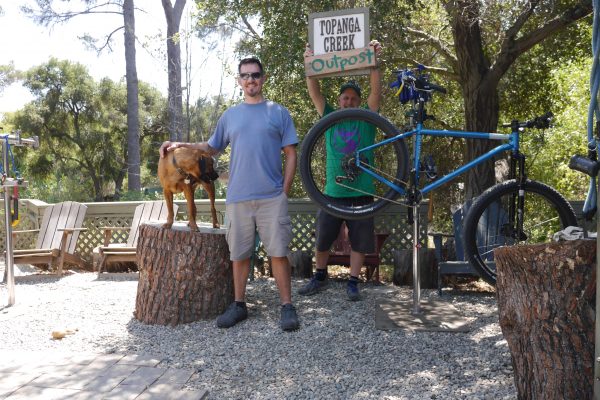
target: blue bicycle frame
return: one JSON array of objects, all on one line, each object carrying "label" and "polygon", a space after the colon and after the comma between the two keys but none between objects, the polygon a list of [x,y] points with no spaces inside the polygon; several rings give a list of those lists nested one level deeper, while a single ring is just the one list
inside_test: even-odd
[{"label": "blue bicycle frame", "polygon": [[[481,132],[459,131],[446,130],[424,129],[423,124],[419,122],[413,130],[381,141],[373,145],[357,150],[356,166],[369,175],[403,195],[407,194],[407,190],[403,187],[393,183],[369,169],[361,165],[361,153],[369,151],[397,140],[400,140],[414,136],[413,163],[413,171],[420,171],[420,162],[422,141],[424,136],[450,137],[473,139],[482,139],[502,141],[507,142],[496,147],[484,154],[467,163],[420,189],[420,194],[425,194],[437,188],[464,173],[474,167],[494,157],[498,154],[511,150],[513,154],[519,153],[519,131],[517,130],[509,134],[487,133]],[[418,187],[419,183],[419,172],[415,176],[415,186]]]}]

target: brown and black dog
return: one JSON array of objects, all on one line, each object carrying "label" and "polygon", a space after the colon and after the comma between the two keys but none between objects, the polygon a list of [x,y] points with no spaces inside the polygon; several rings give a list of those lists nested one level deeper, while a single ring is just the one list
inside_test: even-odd
[{"label": "brown and black dog", "polygon": [[187,201],[188,215],[189,220],[188,225],[192,230],[197,230],[196,217],[196,207],[194,201],[194,193],[197,186],[201,185],[207,193],[211,204],[211,211],[213,228],[219,228],[215,206],[215,190],[214,181],[218,176],[214,169],[213,159],[208,153],[198,150],[181,147],[171,151],[167,152],[165,157],[159,159],[158,168],[158,174],[160,182],[163,188],[164,197],[167,205],[168,211],[167,223],[162,226],[165,228],[171,228],[174,220],[173,203],[173,194],[183,192]]}]

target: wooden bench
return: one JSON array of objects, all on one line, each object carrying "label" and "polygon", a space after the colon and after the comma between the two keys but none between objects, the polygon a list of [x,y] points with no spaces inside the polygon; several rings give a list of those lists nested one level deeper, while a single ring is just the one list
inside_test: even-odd
[{"label": "wooden bench", "polygon": [[[351,248],[348,233],[348,229],[345,223],[342,223],[339,234],[332,247],[327,265],[337,265],[350,266],[350,260]],[[366,268],[366,277],[368,281],[372,279],[376,282],[380,281],[379,267],[381,259],[380,258],[380,253],[385,241],[389,235],[389,233],[375,233],[375,252],[365,254],[365,259],[363,264]]]}]

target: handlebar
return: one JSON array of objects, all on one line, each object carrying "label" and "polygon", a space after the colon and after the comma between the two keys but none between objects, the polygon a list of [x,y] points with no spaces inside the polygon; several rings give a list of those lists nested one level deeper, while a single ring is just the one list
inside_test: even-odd
[{"label": "handlebar", "polygon": [[514,120],[509,123],[505,123],[500,126],[504,127],[510,127],[514,130],[521,128],[530,128],[545,129],[550,127],[550,124],[553,117],[553,113],[549,111],[548,112],[540,116],[535,117],[527,121],[521,122],[517,120]]},{"label": "handlebar", "polygon": [[391,88],[398,88],[398,92],[396,94],[399,98],[400,102],[404,104],[410,101],[415,101],[420,98],[421,98],[428,102],[431,92],[436,91],[440,93],[447,93],[447,90],[442,86],[429,82],[429,75],[421,72],[426,68],[420,64],[414,69],[397,70],[393,72],[397,75],[397,80],[388,85]]}]

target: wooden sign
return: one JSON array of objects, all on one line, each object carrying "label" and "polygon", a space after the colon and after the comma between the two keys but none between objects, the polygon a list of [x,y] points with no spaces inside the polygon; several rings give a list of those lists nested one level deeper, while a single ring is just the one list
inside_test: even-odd
[{"label": "wooden sign", "polygon": [[371,67],[376,65],[376,56],[373,47],[369,46],[364,48],[328,53],[305,58],[305,72],[306,76],[318,76],[322,77],[329,76],[340,75],[340,73],[346,73]]},{"label": "wooden sign", "polygon": [[[306,70],[306,76],[361,75],[370,72],[364,67],[375,64],[353,67],[359,61],[360,55],[369,45],[370,40],[369,31],[369,8],[356,8],[352,9],[316,13],[310,14],[308,30],[309,42],[314,54],[310,64],[312,71]],[[317,56],[329,56],[320,58],[325,66],[327,59],[332,67],[324,74],[313,72],[317,69],[322,69],[318,60],[316,64]],[[356,62],[350,65],[351,57],[357,57]],[[336,60],[331,54],[340,52]],[[342,69],[342,58],[346,61]],[[307,59],[305,65],[309,64]]]}]

